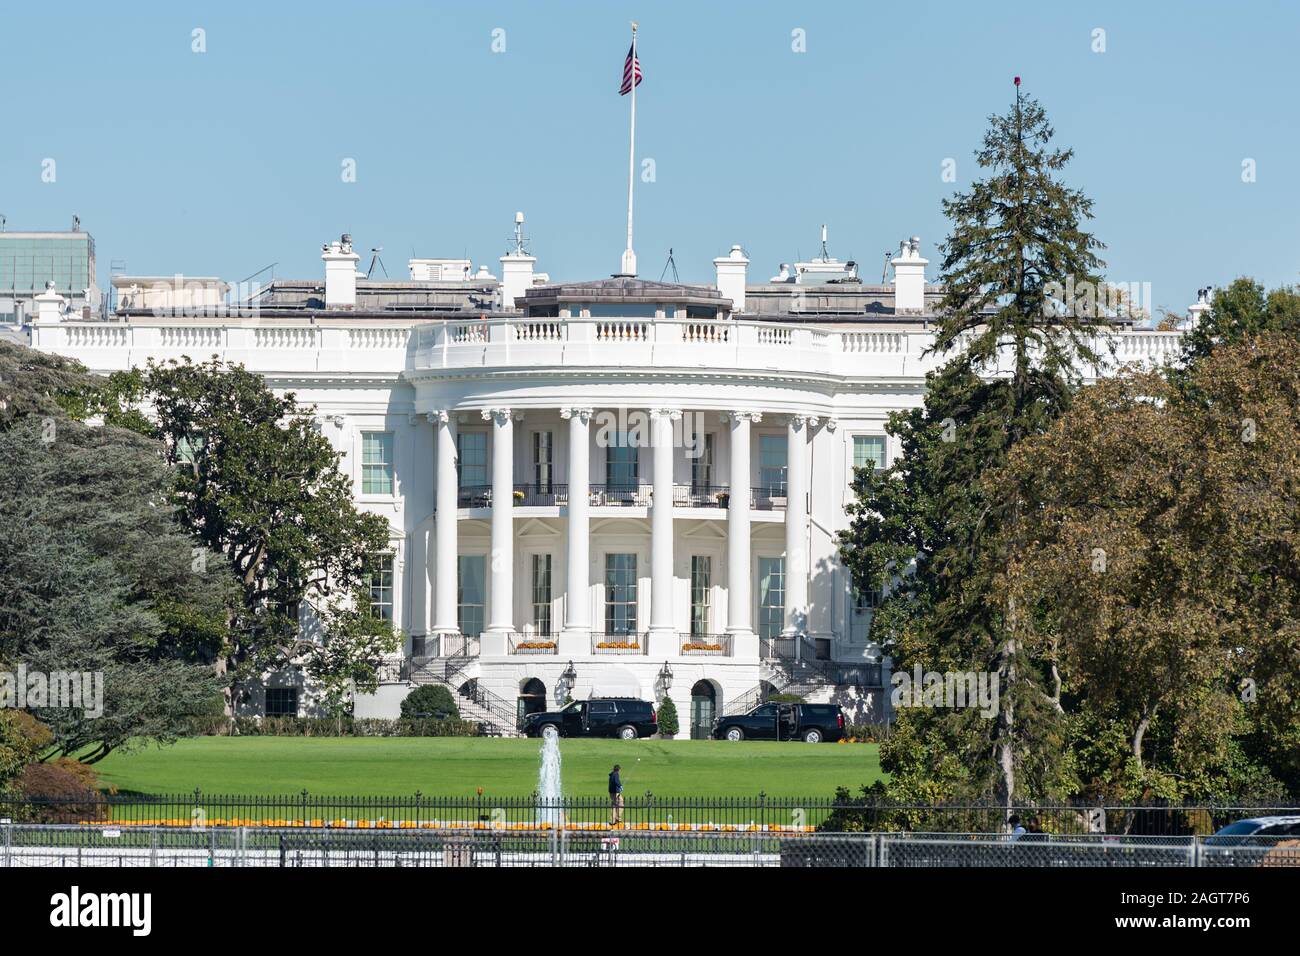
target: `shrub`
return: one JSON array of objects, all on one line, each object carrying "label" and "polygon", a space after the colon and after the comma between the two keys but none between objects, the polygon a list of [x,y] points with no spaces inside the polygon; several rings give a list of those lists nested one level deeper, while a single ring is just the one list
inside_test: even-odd
[{"label": "shrub", "polygon": [[679,719],[675,704],[670,697],[665,697],[660,706],[657,717],[659,732],[662,737],[668,738],[675,737],[679,731]]},{"label": "shrub", "polygon": [[845,736],[861,741],[874,743],[888,738],[890,731],[889,725],[884,723],[854,723],[848,725],[845,730]]},{"label": "shrub", "polygon": [[459,710],[450,690],[446,686],[429,684],[416,687],[401,703],[401,717],[408,719],[432,718],[437,719],[459,719]]},{"label": "shrub", "polygon": [[50,763],[32,763],[25,767],[19,780],[18,788],[22,796],[31,802],[24,807],[25,822],[50,823],[73,823],[88,820],[103,820],[109,818],[109,807],[99,789],[99,779],[93,768],[66,757]]},{"label": "shrub", "polygon": [[205,724],[194,723],[191,730],[193,734],[213,736],[339,737],[462,737],[479,735],[479,726],[476,722],[458,719],[312,718],[290,717],[238,717],[232,721],[225,717]]},{"label": "shrub", "polygon": [[41,751],[54,739],[50,729],[23,710],[3,709],[0,713],[0,793],[6,792],[18,782],[25,767],[37,759]]},{"label": "shrub", "polygon": [[773,703],[806,703],[804,696],[791,693],[775,693],[766,698],[766,702]]}]

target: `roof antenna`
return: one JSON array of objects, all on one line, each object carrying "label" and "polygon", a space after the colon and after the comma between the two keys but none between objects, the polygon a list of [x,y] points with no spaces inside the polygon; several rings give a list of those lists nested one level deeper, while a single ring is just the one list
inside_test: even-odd
[{"label": "roof antenna", "polygon": [[525,220],[523,211],[517,211],[515,217],[514,238],[513,236],[514,248],[513,255],[520,256],[526,255],[526,249],[525,245],[528,240],[523,234],[523,227]]},{"label": "roof antenna", "polygon": [[388,274],[379,254],[383,249],[383,247],[371,247],[372,259],[367,272],[367,279],[370,279],[377,262],[383,273],[385,278],[388,278]]},{"label": "roof antenna", "polygon": [[827,261],[830,259],[827,246],[827,226],[824,224],[821,225],[821,261]]},{"label": "roof antenna", "polygon": [[891,250],[886,250],[884,254],[884,264],[882,270],[882,275],[881,284],[883,285],[887,284],[888,272],[893,254]]},{"label": "roof antenna", "polygon": [[677,267],[676,267],[673,254],[673,250],[670,246],[666,263],[664,269],[661,273],[661,277],[660,281],[662,282],[668,270],[671,268],[675,283],[680,284]]}]

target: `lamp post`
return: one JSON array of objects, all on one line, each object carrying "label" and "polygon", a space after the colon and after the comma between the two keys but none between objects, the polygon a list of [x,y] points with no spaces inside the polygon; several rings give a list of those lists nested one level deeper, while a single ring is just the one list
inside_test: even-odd
[{"label": "lamp post", "polygon": [[659,701],[661,702],[671,688],[673,679],[673,673],[668,662],[666,661],[657,676],[657,684],[659,691]]},{"label": "lamp post", "polygon": [[571,659],[565,669],[561,674],[557,686],[557,696],[560,697],[559,703],[563,706],[566,698],[570,696],[572,690],[575,685],[577,672]]}]

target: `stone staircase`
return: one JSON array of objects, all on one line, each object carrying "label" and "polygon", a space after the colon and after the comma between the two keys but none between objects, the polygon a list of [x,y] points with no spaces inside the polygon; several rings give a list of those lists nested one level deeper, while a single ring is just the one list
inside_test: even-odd
[{"label": "stone staircase", "polygon": [[819,659],[815,655],[815,647],[805,639],[799,656],[775,655],[762,658],[759,664],[763,682],[733,700],[723,711],[725,716],[745,713],[764,702],[773,693],[796,695],[811,703],[831,702],[836,693],[848,687],[861,688],[862,668]]},{"label": "stone staircase", "polygon": [[[411,665],[408,678],[414,686],[433,684],[445,686],[455,695],[462,719],[482,724],[487,736],[520,737],[513,708],[502,698],[479,687],[477,679],[465,677],[465,673],[474,658],[450,657],[425,659]],[[467,690],[461,690],[467,684]]]}]

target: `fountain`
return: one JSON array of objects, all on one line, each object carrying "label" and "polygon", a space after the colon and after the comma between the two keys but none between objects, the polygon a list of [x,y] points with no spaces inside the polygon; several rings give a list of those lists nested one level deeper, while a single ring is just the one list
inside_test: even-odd
[{"label": "fountain", "polygon": [[558,827],[562,822],[561,755],[557,735],[543,735],[540,756],[540,764],[537,793],[537,820],[539,824],[546,824],[552,827]]}]

